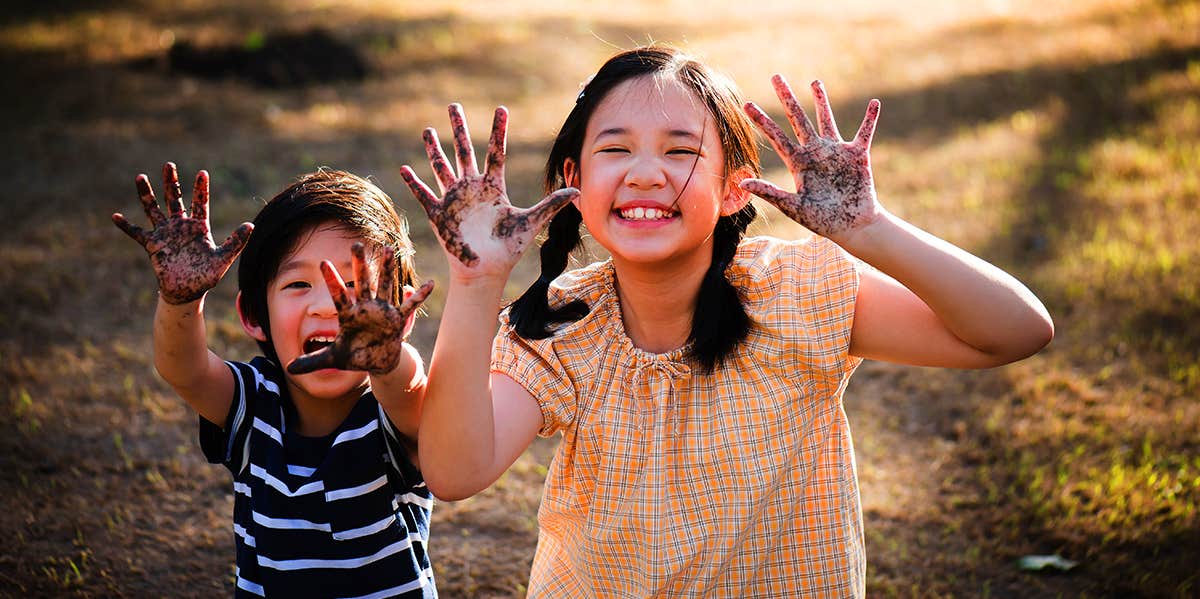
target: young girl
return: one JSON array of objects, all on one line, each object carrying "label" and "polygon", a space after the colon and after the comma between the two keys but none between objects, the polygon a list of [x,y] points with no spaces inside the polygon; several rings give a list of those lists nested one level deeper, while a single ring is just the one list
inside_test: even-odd
[{"label": "young girl", "polygon": [[[478,173],[460,106],[450,106],[459,174],[452,172],[431,129],[425,141],[443,197],[440,201],[406,166],[402,174],[427,211],[451,259],[448,299],[433,355],[420,433],[423,469],[430,491],[444,499],[466,498],[493,483],[538,434],[563,436],[546,481],[539,516],[539,541],[529,585],[530,596],[863,596],[865,565],[861,512],[851,438],[841,401],[849,376],[864,357],[916,365],[983,368],[1018,360],[1042,348],[1053,335],[1050,317],[1032,293],[1003,271],[889,214],[876,199],[868,152],[880,104],[873,100],[856,138],[846,143],[839,137],[824,89],[813,83],[819,125],[814,129],[782,77],[773,81],[799,142],[793,142],[754,104],[744,108],[784,159],[796,181],[795,195],[759,179],[753,135],[732,86],[698,63],[668,48],[649,46],[612,57],[586,85],[558,135],[547,164],[547,189],[559,189],[529,211],[512,208],[505,195],[503,172],[506,112],[498,108],[484,172]],[[528,241],[556,211],[541,249],[542,275],[505,315],[493,346],[491,334],[506,279]],[[749,193],[759,195],[820,236],[800,241],[741,237],[755,215]],[[568,254],[578,243],[580,221],[612,259],[562,275]]]}]

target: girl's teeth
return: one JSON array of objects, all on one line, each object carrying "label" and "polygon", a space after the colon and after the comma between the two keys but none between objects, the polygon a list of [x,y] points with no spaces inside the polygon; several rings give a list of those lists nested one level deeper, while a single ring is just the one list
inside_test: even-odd
[{"label": "girl's teeth", "polygon": [[635,207],[637,208],[622,210],[621,213],[623,217],[630,220],[653,220],[667,217],[669,215],[665,211],[655,208]]}]

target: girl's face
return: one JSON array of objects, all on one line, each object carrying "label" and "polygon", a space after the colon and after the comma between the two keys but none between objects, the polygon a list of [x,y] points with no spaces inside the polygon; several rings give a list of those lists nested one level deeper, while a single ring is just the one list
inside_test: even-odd
[{"label": "girl's face", "polygon": [[[351,246],[360,239],[339,226],[326,224],[319,225],[303,239],[294,251],[284,258],[274,279],[268,283],[266,296],[270,328],[270,339],[283,368],[300,355],[319,349],[333,340],[338,331],[337,312],[319,266],[322,260],[330,260],[346,280],[347,287],[353,285],[351,262]],[[333,369],[325,369],[302,375],[286,374],[293,397],[300,392],[313,399],[330,399],[357,398],[366,382],[366,373]]]},{"label": "girl's face", "polygon": [[731,214],[745,205],[745,197],[735,185],[726,186],[723,152],[713,120],[703,103],[673,77],[644,77],[632,79],[617,85],[598,106],[588,122],[578,165],[569,159],[564,168],[566,181],[582,191],[577,203],[590,235],[613,255],[614,261],[650,265],[676,264],[706,268],[711,256],[711,238],[718,216]]}]

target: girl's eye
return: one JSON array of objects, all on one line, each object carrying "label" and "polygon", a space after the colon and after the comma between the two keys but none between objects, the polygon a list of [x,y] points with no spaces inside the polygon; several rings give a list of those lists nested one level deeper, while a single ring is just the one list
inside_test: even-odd
[{"label": "girl's eye", "polygon": [[287,284],[282,288],[287,289],[305,289],[311,287],[309,283],[305,281],[294,281]]},{"label": "girl's eye", "polygon": [[597,153],[628,153],[628,149],[621,147],[606,147],[598,150],[597,149]]},{"label": "girl's eye", "polygon": [[667,151],[667,155],[699,155],[699,150],[694,148],[675,148]]}]

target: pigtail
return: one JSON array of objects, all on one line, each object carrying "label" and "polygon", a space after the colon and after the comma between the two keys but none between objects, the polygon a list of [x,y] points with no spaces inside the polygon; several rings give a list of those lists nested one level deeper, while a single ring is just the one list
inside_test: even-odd
[{"label": "pigtail", "polygon": [[743,305],[738,290],[727,280],[726,271],[748,226],[757,215],[753,204],[747,204],[745,208],[732,215],[719,218],[714,230],[712,263],[703,278],[693,318],[690,339],[693,343],[692,354],[704,372],[710,373],[732,353],[738,344],[745,340],[751,330],[752,322]]},{"label": "pigtail", "polygon": [[550,282],[565,271],[569,256],[581,243],[579,229],[583,216],[573,204],[567,204],[550,220],[547,236],[540,248],[541,276],[511,305],[510,320],[519,336],[528,339],[543,339],[552,335],[549,324],[576,321],[588,315],[589,306],[582,300],[574,300],[557,309],[550,309],[548,299]]}]

